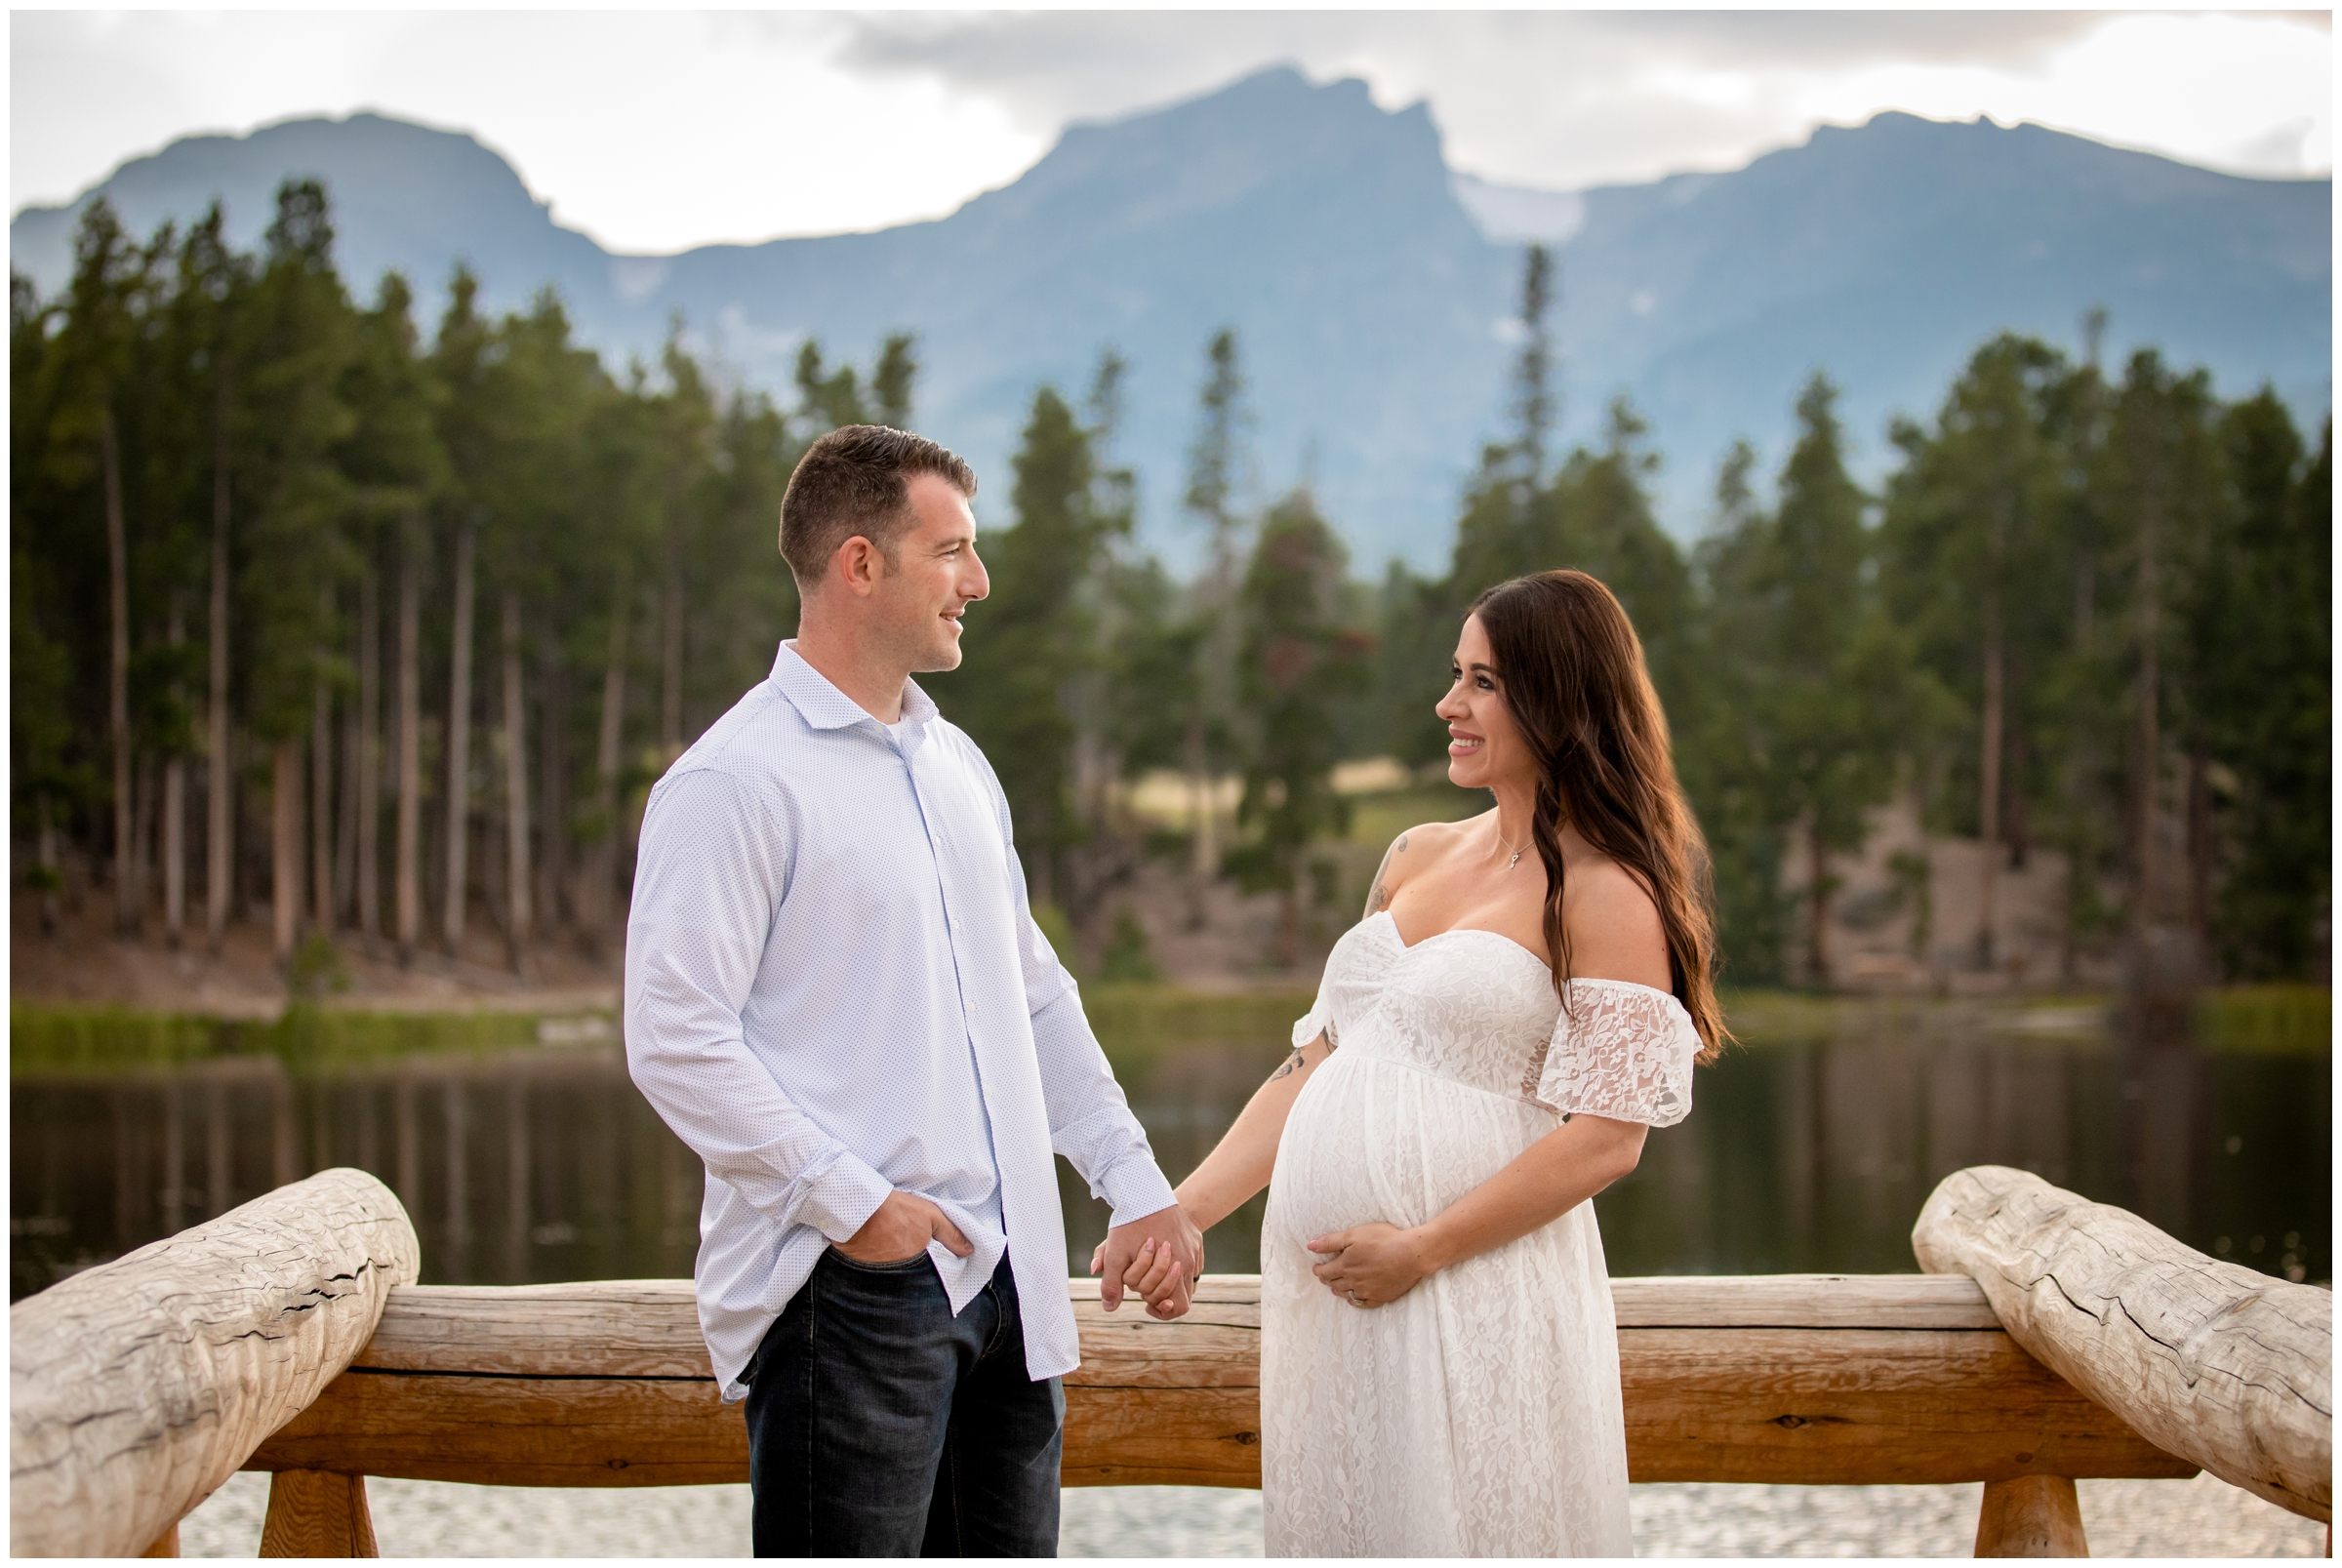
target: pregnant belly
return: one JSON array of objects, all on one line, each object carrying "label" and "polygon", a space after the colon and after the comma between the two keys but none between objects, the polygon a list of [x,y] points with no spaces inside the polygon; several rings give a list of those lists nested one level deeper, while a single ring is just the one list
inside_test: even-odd
[{"label": "pregnant belly", "polygon": [[1481,1184],[1558,1124],[1553,1115],[1533,1106],[1373,1056],[1335,1054],[1305,1087],[1287,1120],[1277,1152],[1264,1235],[1264,1267],[1271,1248],[1301,1248],[1315,1235],[1377,1220],[1403,1227],[1426,1223]]}]

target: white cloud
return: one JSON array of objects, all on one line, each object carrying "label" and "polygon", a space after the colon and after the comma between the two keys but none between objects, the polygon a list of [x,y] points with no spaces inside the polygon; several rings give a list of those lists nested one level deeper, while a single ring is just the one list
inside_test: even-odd
[{"label": "white cloud", "polygon": [[2319,15],[1986,12],[1365,12],[1002,13],[339,12],[16,12],[11,17],[11,206],[68,198],[117,164],[194,130],[244,130],[292,115],[371,109],[473,132],[508,157],[562,220],[622,250],[664,251],[708,241],[868,227],[939,214],[1028,168],[1069,119],[1113,115],[1204,91],[1268,63],[1292,60],[1317,79],[1361,75],[1387,108],[1428,98],[1457,167],[1495,181],[1560,190],[1731,166],[1804,138],[1816,123],[1856,123],[1886,107],[1948,118],[2028,119],[2241,173],[2322,173],[2331,168],[2331,19]]}]

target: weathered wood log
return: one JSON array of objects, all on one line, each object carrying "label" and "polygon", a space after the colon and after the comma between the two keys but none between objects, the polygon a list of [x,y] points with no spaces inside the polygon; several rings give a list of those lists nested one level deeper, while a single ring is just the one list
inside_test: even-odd
[{"label": "weathered wood log", "polygon": [[79,1273],[11,1307],[11,1548],[20,1555],[134,1555],[147,1548],[240,1467],[266,1436],[329,1387],[371,1336],[392,1287],[413,1283],[419,1266],[416,1234],[392,1191],[367,1173],[340,1168],[280,1188],[220,1218]]},{"label": "weathered wood log", "polygon": [[[1979,1288],[1965,1278],[1908,1275],[1615,1280],[1633,1478],[1837,1483],[1999,1480],[2034,1474],[2186,1477],[2195,1467],[2157,1449],[2025,1354],[2000,1330]],[[742,1415],[719,1404],[687,1280],[594,1283],[501,1289],[416,1286],[395,1292],[373,1341],[323,1397],[262,1445],[252,1467],[523,1485],[649,1485],[739,1480],[747,1473]],[[1065,1484],[1259,1485],[1259,1280],[1249,1276],[1206,1276],[1190,1315],[1166,1324],[1130,1309],[1104,1313],[1094,1280],[1070,1281],[1084,1364],[1066,1379]]]},{"label": "weathered wood log", "polygon": [[1974,1557],[2085,1557],[2089,1555],[2074,1479],[2061,1476],[2036,1475],[1986,1483],[1980,1508],[1978,1528],[1973,1553]]},{"label": "weathered wood log", "polygon": [[283,1470],[273,1474],[258,1555],[262,1557],[375,1557],[380,1555],[369,1512],[364,1476],[305,1470]]},{"label": "weathered wood log", "polygon": [[2332,1521],[2331,1292],[2278,1279],[2197,1253],[2126,1211],[2089,1201],[2017,1169],[1986,1165],[1956,1173],[1937,1186],[1913,1232],[1914,1247],[1924,1269],[1974,1277],[2017,1343],[2161,1448],[2301,1515]]}]

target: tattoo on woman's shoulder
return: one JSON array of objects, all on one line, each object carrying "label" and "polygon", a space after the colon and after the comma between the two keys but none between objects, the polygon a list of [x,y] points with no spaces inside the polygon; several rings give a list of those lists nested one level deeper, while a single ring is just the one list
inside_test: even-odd
[{"label": "tattoo on woman's shoulder", "polygon": [[1377,873],[1370,897],[1368,913],[1381,912],[1389,907],[1393,897],[1385,879],[1393,858],[1405,852],[1408,840],[1407,835],[1402,833],[1388,852]]}]

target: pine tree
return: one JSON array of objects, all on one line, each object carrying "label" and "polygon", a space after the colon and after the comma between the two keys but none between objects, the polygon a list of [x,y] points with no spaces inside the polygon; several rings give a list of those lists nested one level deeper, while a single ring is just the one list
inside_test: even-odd
[{"label": "pine tree", "polygon": [[991,582],[990,596],[970,610],[966,659],[959,672],[929,678],[935,695],[990,757],[1009,800],[1019,852],[1035,905],[1059,905],[1064,856],[1083,835],[1075,799],[1075,706],[1082,679],[1100,663],[1094,589],[1113,537],[1128,529],[1128,516],[1102,505],[1091,431],[1053,386],[1037,390],[1014,463],[1014,524],[982,543]]},{"label": "pine tree", "polygon": [[[1244,791],[1236,820],[1258,835],[1229,855],[1228,866],[1247,892],[1274,891],[1279,897],[1277,962],[1288,969],[1298,962],[1302,938],[1304,856],[1312,842],[1347,831],[1350,803],[1332,788],[1332,769],[1341,756],[1335,711],[1339,698],[1363,686],[1369,669],[1369,642],[1339,620],[1346,558],[1339,541],[1306,491],[1296,491],[1264,517],[1240,593],[1243,638],[1236,684],[1247,741]],[[1314,900],[1322,904],[1332,892],[1329,865]]]}]

